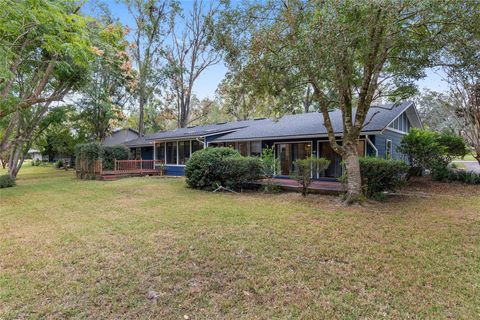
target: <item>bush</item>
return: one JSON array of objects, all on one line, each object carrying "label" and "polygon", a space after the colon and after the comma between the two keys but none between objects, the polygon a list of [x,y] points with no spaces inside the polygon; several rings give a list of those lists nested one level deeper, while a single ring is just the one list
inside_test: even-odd
[{"label": "bush", "polygon": [[15,179],[9,175],[1,175],[0,178],[0,188],[6,188],[15,186]]},{"label": "bush", "polygon": [[308,157],[308,158],[294,161],[294,171],[292,177],[302,185],[302,195],[305,196],[307,195],[309,185],[310,185],[313,179],[318,173],[322,173],[329,167],[330,161],[324,158],[320,158]]},{"label": "bush", "polygon": [[[447,132],[439,133],[428,130],[421,130],[414,128],[405,136],[397,150],[402,153],[408,155],[412,166],[411,173],[418,173],[422,171],[421,169],[429,169],[432,173],[432,177],[441,176],[448,165],[455,157],[464,157],[468,152],[468,148],[462,137]],[[443,171],[437,173],[434,171]]]},{"label": "bush", "polygon": [[96,142],[92,142],[94,143],[80,144],[75,146],[75,156],[76,160],[75,162],[76,166],[77,176],[82,179],[95,179],[95,161],[103,157],[103,148],[101,144]]},{"label": "bush", "polygon": [[55,168],[63,168],[64,166],[64,161],[61,159],[60,159],[56,161],[54,165]]},{"label": "bush", "polygon": [[267,147],[262,150],[261,162],[262,164],[262,173],[263,177],[267,179],[267,184],[264,188],[264,191],[268,192],[272,192],[279,191],[279,187],[274,185],[273,180],[275,173],[280,171],[280,160],[274,156],[274,146],[270,147]]},{"label": "bush", "polygon": [[362,184],[364,189],[364,193],[367,198],[375,197],[378,193],[386,191],[394,191],[404,183],[404,178],[407,173],[409,168],[407,164],[400,160],[386,160],[381,158],[371,157],[359,157],[362,180]]},{"label": "bush", "polygon": [[130,152],[129,148],[123,145],[115,145],[113,146],[104,146],[103,149],[102,165],[104,170],[113,170],[114,168],[114,160],[128,160],[130,157]]},{"label": "bush", "polygon": [[443,168],[438,168],[432,172],[432,177],[434,180],[446,182],[454,182],[454,181],[463,183],[472,184],[480,184],[480,174],[473,172],[468,172],[464,170],[451,167],[441,167]]},{"label": "bush", "polygon": [[199,189],[212,190],[216,189],[219,185],[233,189],[237,189],[241,188],[255,180],[261,178],[261,164],[260,159],[252,157],[243,157],[234,149],[220,147],[222,148],[207,148],[194,152],[186,165],[185,170],[186,182],[190,187]]},{"label": "bush", "polygon": [[34,166],[40,166],[41,162],[39,159],[35,159],[31,161],[31,165]]}]

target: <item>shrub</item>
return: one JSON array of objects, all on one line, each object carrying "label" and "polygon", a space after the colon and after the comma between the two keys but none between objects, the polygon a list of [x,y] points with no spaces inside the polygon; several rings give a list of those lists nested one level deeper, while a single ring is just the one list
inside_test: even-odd
[{"label": "shrub", "polygon": [[264,177],[267,181],[267,185],[266,185],[264,190],[268,192],[277,191],[279,187],[275,187],[273,183],[273,178],[275,177],[275,173],[280,171],[280,160],[274,157],[274,146],[270,147],[267,147],[262,150],[261,162],[262,164],[262,173]]},{"label": "shrub", "polygon": [[480,174],[473,172],[468,172],[464,170],[450,167],[443,167],[437,169],[432,172],[432,177],[434,180],[446,182],[453,182],[455,181],[463,183],[472,184],[480,184]]},{"label": "shrub", "polygon": [[367,198],[375,197],[378,193],[386,191],[393,191],[402,185],[408,170],[408,165],[400,160],[386,160],[381,158],[371,157],[359,157],[362,180],[362,184],[364,189],[364,193]]},{"label": "shrub", "polygon": [[189,186],[195,188],[209,190],[215,190],[219,185],[235,189],[240,188],[260,178],[261,174],[261,163],[258,158],[250,157],[243,157],[234,149],[220,147],[222,148],[208,148],[197,151],[193,153],[185,168],[186,181]]},{"label": "shrub", "polygon": [[104,146],[103,149],[102,163],[104,171],[105,170],[113,170],[114,168],[114,160],[128,160],[130,157],[130,152],[129,148],[123,145],[116,145],[112,146]]},{"label": "shrub", "polygon": [[103,148],[101,144],[96,142],[92,142],[94,143],[80,144],[75,146],[75,152],[77,177],[84,179],[84,178],[91,179],[95,179],[95,161],[103,157]]},{"label": "shrub", "polygon": [[55,168],[63,168],[64,166],[64,161],[61,159],[60,159],[56,161],[54,165]]},{"label": "shrub", "polygon": [[15,179],[9,175],[1,175],[0,178],[0,188],[6,188],[15,186]]},{"label": "shrub", "polygon": [[40,166],[41,163],[40,159],[34,159],[33,161],[32,159],[31,165],[34,166]]},{"label": "shrub", "polygon": [[331,161],[324,158],[320,158],[308,157],[308,158],[294,161],[294,171],[292,177],[302,185],[302,195],[306,196],[308,192],[308,188],[311,183],[313,179],[318,173],[323,173],[328,167]]},{"label": "shrub", "polygon": [[462,157],[468,153],[468,148],[462,137],[447,132],[439,133],[428,130],[422,130],[414,128],[403,139],[397,150],[409,156],[413,169],[410,170],[411,173],[417,173],[422,171],[417,168],[424,169],[429,169],[432,173],[432,177],[442,176],[443,172],[434,173],[437,171],[444,171],[450,162],[456,157]]}]

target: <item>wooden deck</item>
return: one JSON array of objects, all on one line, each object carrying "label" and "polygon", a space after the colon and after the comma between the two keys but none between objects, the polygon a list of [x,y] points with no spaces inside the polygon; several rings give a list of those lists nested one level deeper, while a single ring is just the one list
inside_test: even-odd
[{"label": "wooden deck", "polygon": [[147,170],[143,169],[145,170],[132,170],[128,172],[108,171],[102,171],[101,175],[100,176],[100,180],[111,181],[121,179],[121,178],[136,177],[149,175],[150,176],[158,175],[162,175],[160,171],[158,170]]},{"label": "wooden deck", "polygon": [[[336,195],[341,193],[345,191],[343,186],[340,182],[334,181],[328,181],[314,180],[309,187],[309,192],[313,193],[326,194],[331,194]],[[296,181],[292,179],[280,178],[276,178],[272,180],[274,184],[280,187],[284,190],[291,191],[298,191],[302,188],[300,184]],[[261,180],[257,183],[265,186],[268,182],[266,180]]]}]

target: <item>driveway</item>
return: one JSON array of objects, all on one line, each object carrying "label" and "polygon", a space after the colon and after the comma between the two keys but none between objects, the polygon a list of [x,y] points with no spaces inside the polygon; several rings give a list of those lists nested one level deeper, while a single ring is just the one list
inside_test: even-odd
[{"label": "driveway", "polygon": [[476,161],[454,161],[460,168],[464,168],[467,171],[472,171],[480,174],[480,166],[478,162]]}]

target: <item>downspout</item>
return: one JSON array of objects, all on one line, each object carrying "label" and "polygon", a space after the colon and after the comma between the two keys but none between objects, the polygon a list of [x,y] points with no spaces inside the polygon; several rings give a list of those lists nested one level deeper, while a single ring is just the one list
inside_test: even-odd
[{"label": "downspout", "polygon": [[373,144],[368,135],[366,135],[366,140],[369,144],[375,151],[375,156],[378,157],[378,150],[374,144]]},{"label": "downspout", "polygon": [[205,150],[206,147],[207,149],[207,146],[204,138],[204,141],[203,141],[199,138],[198,137],[194,139],[197,139],[195,140],[203,144]]}]

